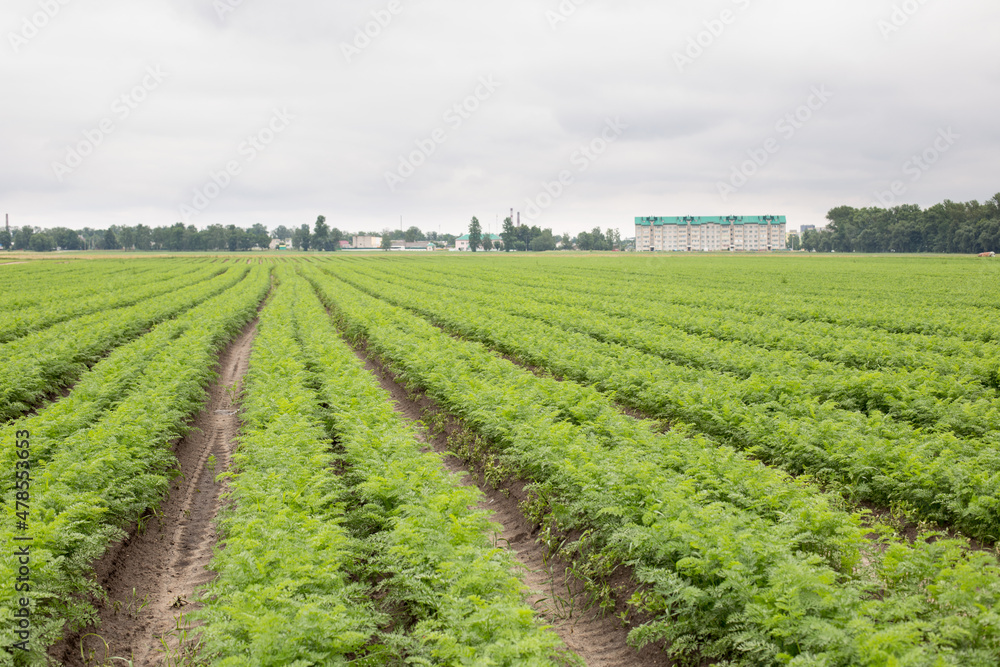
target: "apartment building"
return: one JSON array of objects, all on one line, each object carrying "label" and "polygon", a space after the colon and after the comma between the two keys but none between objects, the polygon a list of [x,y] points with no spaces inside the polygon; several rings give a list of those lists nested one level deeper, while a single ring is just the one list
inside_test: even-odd
[{"label": "apartment building", "polygon": [[728,251],[735,252],[756,252],[786,249],[786,220],[785,216],[679,216],[675,217],[635,217],[637,251],[716,252]]}]

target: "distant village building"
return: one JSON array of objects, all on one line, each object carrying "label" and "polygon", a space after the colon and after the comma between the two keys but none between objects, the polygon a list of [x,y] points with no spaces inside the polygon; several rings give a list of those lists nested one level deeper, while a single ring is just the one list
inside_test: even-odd
[{"label": "distant village building", "polygon": [[364,235],[355,235],[352,240],[351,247],[355,249],[378,249],[381,247],[382,237],[378,236]]},{"label": "distant village building", "polygon": [[716,252],[724,251],[745,252],[784,250],[786,246],[786,216],[679,216],[675,217],[635,217],[637,251]]},{"label": "distant village building", "polygon": [[800,228],[800,235],[804,235],[806,231],[812,230],[816,230],[816,225],[801,225]]},{"label": "distant village building", "polygon": [[399,240],[392,241],[390,249],[393,251],[420,251],[424,252],[433,251],[436,249],[436,245],[432,242],[428,241],[414,242],[407,242]]},{"label": "distant village building", "polygon": [[[460,251],[469,251],[469,235],[466,234],[456,239],[456,243],[455,250]],[[483,240],[488,236],[493,241],[494,245],[502,241],[501,237],[495,234],[482,235]],[[482,249],[481,244],[479,249]]]}]

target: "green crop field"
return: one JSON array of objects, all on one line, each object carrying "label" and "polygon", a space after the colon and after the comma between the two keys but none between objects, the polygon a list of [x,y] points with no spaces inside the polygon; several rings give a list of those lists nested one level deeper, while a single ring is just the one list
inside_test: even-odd
[{"label": "green crop field", "polygon": [[[514,497],[536,545],[575,582],[564,595],[626,630],[633,655],[599,664],[648,664],[650,652],[676,664],[835,666],[1000,665],[1000,265],[992,259],[941,256],[359,253],[72,259],[0,266],[0,466],[5,476],[0,587],[0,664],[136,664],[109,638],[101,655],[76,649],[108,634],[108,620],[145,629],[156,600],[131,608],[101,593],[109,548],[143,538],[184,481],[176,452],[219,387],[219,357],[240,336],[250,336],[243,374],[227,387],[238,431],[225,461],[198,454],[217,499],[206,516],[182,506],[179,522],[212,525],[200,542],[211,561],[190,600],[171,588],[190,623],[158,638],[162,665],[590,665],[586,650],[528,594],[517,548],[504,538],[486,497]],[[393,385],[423,410],[418,420],[388,393]],[[182,539],[161,544],[171,563],[187,559]]]}]

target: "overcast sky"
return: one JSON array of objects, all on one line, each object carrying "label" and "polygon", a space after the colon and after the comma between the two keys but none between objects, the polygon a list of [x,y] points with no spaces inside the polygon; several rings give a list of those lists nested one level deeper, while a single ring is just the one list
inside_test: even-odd
[{"label": "overcast sky", "polygon": [[0,8],[0,213],[10,213],[12,225],[90,227],[173,224],[301,225],[324,213],[332,225],[351,232],[415,225],[427,231],[463,232],[474,214],[491,229],[514,207],[523,220],[562,232],[615,226],[631,237],[635,215],[787,214],[791,226],[822,224],[830,207],[849,205],[985,200],[1000,190],[1000,3],[994,0],[717,0],[697,2],[611,0],[360,0],[353,2],[302,0],[3,0]]}]

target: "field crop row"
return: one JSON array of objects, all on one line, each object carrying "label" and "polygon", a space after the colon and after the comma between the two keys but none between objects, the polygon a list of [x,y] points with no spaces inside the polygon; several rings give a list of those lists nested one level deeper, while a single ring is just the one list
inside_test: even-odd
[{"label": "field crop row", "polygon": [[[834,299],[811,311],[816,317],[790,319],[777,312],[779,304],[799,298],[795,289],[747,285],[733,298],[720,297],[712,275],[680,281],[677,276],[638,284],[627,274],[597,279],[592,275],[525,275],[515,271],[496,274],[486,270],[449,266],[432,268],[436,280],[475,289],[479,285],[490,286],[523,287],[538,300],[558,305],[582,306],[602,315],[630,318],[695,335],[741,342],[766,349],[798,351],[822,360],[866,370],[890,367],[930,369],[943,375],[970,378],[996,389],[1000,384],[999,365],[993,361],[1000,356],[1000,346],[995,342],[964,339],[933,334],[892,332],[840,322],[828,313],[842,310],[871,310],[871,304],[859,303],[836,304]],[[759,289],[768,295],[758,307],[749,311],[743,307]],[[990,313],[979,309],[974,316],[983,327],[993,328]],[[776,304],[774,309],[765,308],[766,303]],[[706,288],[706,279],[714,281]]]},{"label": "field crop row", "polygon": [[[461,291],[438,286],[422,290],[409,289],[402,280],[363,272],[353,280],[335,264],[327,269],[392,303],[413,309],[452,331],[486,343],[532,364],[601,389],[621,402],[653,416],[685,422],[740,449],[746,449],[799,475],[804,472],[841,486],[850,497],[887,506],[904,504],[922,518],[954,525],[970,536],[994,543],[1000,535],[1000,456],[995,439],[990,442],[959,438],[948,432],[928,433],[870,410],[869,415],[851,412],[814,397],[803,380],[782,375],[779,368],[742,379],[695,364],[684,365],[637,349],[671,344],[658,330],[647,331],[639,325],[590,317],[586,310],[545,308],[515,294],[493,292],[484,303],[465,300]],[[956,418],[976,413],[971,405],[957,405]],[[988,414],[997,415],[997,407],[990,402]],[[698,349],[697,341],[688,348],[693,355]],[[837,375],[829,374],[826,382],[836,382]],[[916,397],[931,404],[931,396]]]},{"label": "field crop row", "polygon": [[488,540],[494,529],[483,511],[474,509],[480,494],[444,471],[438,456],[421,452],[422,446],[389,405],[388,396],[339,338],[308,284],[288,270],[279,272],[280,286],[261,316],[243,400],[243,433],[230,475],[231,506],[221,522],[225,545],[212,564],[219,574],[208,590],[204,654],[220,665],[362,664],[553,665],[573,659],[560,650],[558,637],[539,628],[522,599],[522,586],[511,573],[512,560]]},{"label": "field crop row", "polygon": [[748,665],[994,664],[1000,656],[995,606],[1000,599],[1000,569],[989,554],[971,552],[957,540],[918,541],[914,546],[883,533],[882,541],[869,542],[857,517],[848,515],[810,488],[699,437],[680,432],[660,434],[622,415],[606,397],[587,387],[536,376],[504,360],[478,343],[456,340],[414,315],[376,299],[308,266],[303,270],[352,336],[362,338],[409,383],[430,396],[492,444],[501,463],[531,481],[536,503],[528,509],[557,544],[565,534],[581,535],[564,546],[564,554],[597,582],[624,564],[644,586],[629,603],[652,617],[631,634],[636,643],[666,640],[674,657],[685,659],[723,658]]},{"label": "field crop row", "polygon": [[[971,258],[859,259],[811,257],[784,257],[775,262],[773,257],[686,257],[648,258],[627,262],[596,258],[581,262],[571,259],[560,262],[547,262],[541,271],[525,271],[536,276],[556,277],[562,275],[575,284],[624,284],[631,289],[642,288],[665,289],[681,288],[676,301],[699,308],[724,308],[768,317],[777,316],[793,321],[820,322],[893,333],[956,338],[962,340],[1000,342],[1000,331],[988,320],[996,314],[996,303],[991,288],[1000,276],[1000,267]],[[682,287],[708,281],[712,289],[691,291]]]},{"label": "field crop row", "polygon": [[0,346],[0,423],[26,413],[47,397],[75,381],[83,371],[113,348],[136,337],[154,325],[236,285],[246,277],[251,268],[243,265],[233,267],[216,276],[217,271],[207,270],[204,280],[168,294],[145,300],[130,306],[97,312],[53,325]]},{"label": "field crop row", "polygon": [[76,299],[94,296],[104,291],[107,283],[129,276],[137,277],[151,271],[162,271],[171,265],[161,260],[143,260],[139,261],[101,261],[68,263],[36,262],[5,266],[0,275],[0,312],[8,312],[52,304],[51,294],[57,293],[66,298]]},{"label": "field crop row", "polygon": [[[94,367],[67,398],[35,416],[10,425],[10,429],[31,431],[33,442],[30,475],[31,500],[27,531],[19,530],[14,490],[5,490],[1,532],[6,545],[15,544],[13,536],[27,533],[31,540],[32,664],[45,664],[44,650],[66,630],[82,627],[94,618],[85,595],[96,592],[88,574],[92,561],[104,553],[111,541],[122,536],[124,529],[161,501],[175,461],[168,444],[185,433],[189,419],[204,403],[204,390],[212,376],[219,348],[250,320],[269,286],[268,269],[257,268],[221,289],[203,290],[199,303],[179,324],[154,331],[146,341],[158,347],[141,344],[124,348],[122,355],[113,355]],[[0,617],[13,618],[17,594],[11,585],[0,590]],[[0,662],[11,664],[10,648],[14,643],[12,624],[4,624],[0,638]],[[18,565],[9,553],[0,566],[0,577],[13,582]],[[4,449],[3,462],[13,470],[15,452]],[[112,388],[121,389],[122,395],[109,393]],[[128,358],[134,360],[135,369],[129,367]]]},{"label": "field crop row", "polygon": [[[481,282],[475,278],[465,279],[457,287],[455,281],[442,280],[439,274],[408,267],[406,274],[387,266],[373,275],[376,285],[385,278],[397,285],[401,282],[432,294],[461,298],[470,288],[482,297],[490,296],[493,305],[507,312],[548,322],[592,336],[600,341],[622,344],[690,367],[729,373],[742,379],[762,375],[771,385],[771,398],[805,392],[824,401],[835,401],[842,409],[865,412],[878,410],[918,426],[976,436],[995,434],[1000,424],[1000,399],[995,388],[982,385],[994,374],[983,367],[978,375],[958,376],[937,371],[932,360],[911,358],[912,366],[864,369],[818,358],[797,350],[772,349],[735,340],[709,337],[704,329],[692,334],[681,326],[685,316],[666,310],[650,318],[649,309],[630,304],[628,300],[603,297],[599,306],[592,297],[575,295],[566,290],[545,289],[523,290]],[[753,327],[774,337],[786,337],[788,326],[756,322]],[[865,346],[870,350],[879,344],[868,339]],[[580,318],[582,312],[602,316]],[[733,318],[728,318],[723,325],[733,327]],[[841,350],[850,344],[840,339]]]},{"label": "field crop row", "polygon": [[[186,264],[172,267],[162,265],[158,271],[129,272],[105,278],[88,276],[82,279],[75,275],[63,288],[48,286],[44,303],[29,307],[0,310],[0,344],[53,324],[91,313],[132,305],[144,300],[157,297],[205,280],[222,272],[219,268],[207,270]],[[90,285],[101,284],[101,289],[90,295],[79,294],[82,285]]]}]

